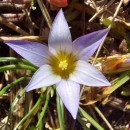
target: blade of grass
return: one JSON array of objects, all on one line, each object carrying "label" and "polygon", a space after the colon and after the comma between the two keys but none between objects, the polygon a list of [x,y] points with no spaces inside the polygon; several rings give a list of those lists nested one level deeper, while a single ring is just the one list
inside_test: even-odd
[{"label": "blade of grass", "polygon": [[102,95],[108,95],[115,91],[117,89],[123,84],[127,82],[130,78],[130,76],[129,72],[126,72],[124,73],[119,77],[118,82],[111,87],[110,87],[102,93],[104,94]]},{"label": "blade of grass", "polygon": [[49,92],[46,96],[46,100],[44,105],[42,109],[42,113],[41,111],[40,116],[37,124],[36,127],[39,127],[42,122],[42,120],[44,116],[47,109],[50,97],[50,96]]},{"label": "blade of grass", "polygon": [[22,119],[13,130],[17,130],[19,128],[17,127],[21,127],[19,129],[23,128],[22,127],[22,125],[28,118],[28,121],[30,121],[29,118],[30,117],[35,115],[39,107],[42,103],[44,100],[46,94],[42,93],[42,95],[41,93],[37,101],[33,107]]},{"label": "blade of grass", "polygon": [[0,67],[0,72],[7,71],[5,70],[10,70],[23,69],[27,70],[36,71],[36,68],[35,68],[31,66],[21,64],[17,65],[13,64],[11,65],[7,65]]},{"label": "blade of grass", "polygon": [[[43,121],[44,123],[44,121],[42,119],[42,123],[41,121],[38,127],[39,128],[34,127],[33,130],[38,130],[36,129],[40,130],[43,130],[44,128],[43,129],[44,125]],[[39,121],[40,118],[40,114],[42,113],[38,112],[37,117]]]},{"label": "blade of grass", "polygon": [[79,115],[77,115],[77,119],[78,121],[82,126],[85,130],[90,130],[86,125]]},{"label": "blade of grass", "polygon": [[36,66],[29,62],[25,59],[21,58],[9,57],[0,57],[0,62],[21,62],[27,65],[37,68]]},{"label": "blade of grass", "polygon": [[13,112],[15,106],[20,99],[25,93],[25,89],[24,89],[19,93],[18,97],[17,95],[16,97],[11,105],[10,110],[9,108],[8,118],[5,126],[5,130],[9,129],[8,128],[7,125],[8,127],[9,118],[10,120],[11,115]]},{"label": "blade of grass", "polygon": [[58,119],[60,126],[60,130],[64,130],[64,109],[63,106],[64,108],[62,101],[61,103],[60,98],[57,92],[56,97],[57,109]]},{"label": "blade of grass", "polygon": [[97,122],[86,112],[80,107],[79,108],[79,113],[89,121],[97,130],[106,130]]},{"label": "blade of grass", "polygon": [[15,80],[11,83],[6,86],[1,90],[0,91],[0,97],[5,93],[6,93],[7,90],[11,87],[21,82],[31,76],[29,75],[25,76],[19,78]]}]

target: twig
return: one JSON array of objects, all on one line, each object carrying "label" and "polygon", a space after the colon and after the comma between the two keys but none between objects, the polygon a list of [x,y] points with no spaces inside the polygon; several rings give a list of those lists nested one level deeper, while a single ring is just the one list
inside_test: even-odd
[{"label": "twig", "polygon": [[0,16],[0,23],[6,26],[19,33],[23,35],[30,35],[30,34],[21,29],[19,26],[17,26],[11,22],[9,22],[5,19]]},{"label": "twig", "polygon": [[45,19],[47,23],[49,28],[51,28],[52,22],[49,14],[42,0],[37,0],[38,3],[44,18],[45,18]]},{"label": "twig", "polygon": [[[120,110],[127,113],[127,114],[130,114],[130,109],[129,109],[130,103],[126,101],[120,99],[112,96],[110,96],[108,97],[108,101],[106,103],[104,98],[104,100],[103,103],[102,103],[103,105],[108,105],[111,106],[113,108],[118,110]],[[128,108],[127,108],[128,105]],[[105,103],[104,102],[105,102]]]},{"label": "twig", "polygon": [[98,9],[94,0],[89,0],[92,2],[93,6],[94,7],[97,12],[98,10]]},{"label": "twig", "polygon": [[30,27],[28,28],[31,35],[34,35],[34,28],[30,15],[30,11],[27,9],[24,10],[24,11],[27,17],[26,20],[27,25],[26,23],[25,25],[26,27]]},{"label": "twig", "polygon": [[115,19],[116,18],[120,8],[124,0],[120,0],[120,1],[119,5],[118,5],[113,17],[113,18],[110,25],[109,26],[110,28],[113,23]]},{"label": "twig", "polygon": [[5,18],[7,21],[12,22],[21,22],[25,16],[25,14],[21,13],[16,14],[12,13],[7,13],[9,14],[0,14],[0,17]]},{"label": "twig", "polygon": [[[114,130],[107,120],[98,108],[94,105],[94,108],[98,113],[107,125],[108,126],[110,130]],[[123,2],[123,0],[121,0],[118,6],[117,7],[116,11],[115,12],[112,20],[111,23],[108,28],[111,28],[112,24],[114,21],[116,17]],[[95,62],[96,61],[98,54],[99,54],[105,40],[105,38],[100,45],[97,52],[93,62],[93,66]]]},{"label": "twig", "polygon": [[12,11],[16,10],[14,11],[18,10],[21,10],[26,8],[26,5],[24,4],[13,4],[9,2],[4,2],[0,1],[0,10],[7,10],[8,7],[8,10]]},{"label": "twig", "polygon": [[97,11],[89,21],[90,22],[92,22],[98,15],[99,17],[99,13],[100,14],[110,6],[115,0],[111,0],[106,6],[105,5],[103,9],[102,7],[98,12]]},{"label": "twig", "polygon": [[110,130],[114,130],[111,125],[102,113],[97,106],[93,104],[93,107],[95,110],[103,120],[106,124]]},{"label": "twig", "polygon": [[[111,23],[108,28],[111,28],[111,26],[115,19],[118,13],[121,6],[123,2],[123,0],[121,0],[117,8],[112,20]],[[105,40],[105,37],[104,39],[100,45],[97,51],[96,55],[92,64],[93,65],[94,65],[97,58],[102,47]],[[85,86],[83,86],[83,88],[81,90],[82,93],[80,93],[80,97],[82,94]],[[109,122],[104,122],[107,124]],[[101,117],[103,116],[101,115],[100,115]],[[108,127],[110,127],[109,125]],[[111,130],[112,130],[112,129],[111,128]]]},{"label": "twig", "polygon": [[[118,13],[121,6],[123,2],[123,0],[121,0],[118,6],[117,7],[116,11],[115,12],[112,20],[108,28],[111,28],[111,26],[115,19]],[[94,65],[95,62],[97,58],[102,47],[105,40],[105,38],[100,45],[95,56],[94,60],[92,64]]]},{"label": "twig", "polygon": [[56,127],[53,117],[50,111],[49,106],[47,110],[49,116],[50,122],[53,129],[57,128]]},{"label": "twig", "polygon": [[10,36],[12,37],[8,36],[1,36],[0,39],[0,43],[2,40],[2,42],[6,40],[26,40],[40,42],[48,40],[47,39],[47,37],[43,36]]}]

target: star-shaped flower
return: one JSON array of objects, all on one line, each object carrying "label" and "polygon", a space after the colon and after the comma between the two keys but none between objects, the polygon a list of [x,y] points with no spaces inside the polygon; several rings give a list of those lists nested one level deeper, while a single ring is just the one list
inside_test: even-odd
[{"label": "star-shaped flower", "polygon": [[106,78],[102,75],[103,74],[90,64],[87,61],[93,54],[96,50],[101,42],[103,41],[107,34],[109,30],[109,28],[98,31],[82,36],[78,38],[72,42],[70,31],[62,10],[62,8],[58,13],[53,23],[52,27],[50,31],[48,42],[48,47],[44,45],[39,43],[19,40],[13,41],[5,41],[5,43],[13,49],[23,57],[35,65],[39,67],[39,68],[34,74],[31,80],[27,86],[26,89],[27,92],[31,90],[56,84],[56,89],[59,95],[65,106],[71,114],[75,120],[77,115],[79,105],[80,91],[80,84],[86,85],[89,86],[110,86],[110,84]]}]

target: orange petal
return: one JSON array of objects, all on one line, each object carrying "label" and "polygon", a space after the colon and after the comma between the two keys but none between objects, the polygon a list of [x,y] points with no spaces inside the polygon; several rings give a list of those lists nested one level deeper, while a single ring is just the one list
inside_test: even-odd
[{"label": "orange petal", "polygon": [[67,0],[48,0],[50,3],[58,7],[66,7],[68,4]]}]

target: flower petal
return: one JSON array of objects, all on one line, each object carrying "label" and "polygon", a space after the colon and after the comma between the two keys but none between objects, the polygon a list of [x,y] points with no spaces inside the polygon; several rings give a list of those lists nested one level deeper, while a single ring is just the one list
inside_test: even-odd
[{"label": "flower petal", "polygon": [[50,52],[55,55],[58,54],[56,53],[62,50],[65,50],[69,52],[72,50],[72,41],[70,31],[66,20],[63,13],[62,8],[58,13],[53,23],[52,27],[50,31],[48,42]]},{"label": "flower petal", "polygon": [[49,65],[44,65],[42,66],[36,71],[28,85],[27,84],[26,91],[34,90],[32,89],[37,89],[42,87],[46,87],[57,83],[60,82],[61,78],[57,76],[52,73],[51,68]]},{"label": "flower petal", "polygon": [[49,2],[57,7],[66,7],[68,5],[68,1],[66,0],[48,0]]},{"label": "flower petal", "polygon": [[104,40],[108,33],[110,29],[108,28],[101,30],[93,32],[94,33],[90,33],[86,35],[80,37],[73,41],[73,45],[74,51],[75,52],[79,53],[79,59],[84,60],[88,60],[94,53],[102,41]]},{"label": "flower petal", "polygon": [[49,56],[49,52],[48,47],[42,44],[35,42],[26,41],[20,40],[12,40],[8,41],[5,41],[5,45],[6,44],[14,50],[23,57],[29,61],[33,64],[39,67],[42,65],[43,65],[47,63],[47,57]]},{"label": "flower petal", "polygon": [[69,112],[70,112],[74,119],[76,119],[77,114],[79,105],[80,88],[80,85],[75,82],[71,81],[64,80],[60,80],[62,81],[60,82],[55,86],[57,86],[56,88],[59,95],[62,101]]},{"label": "flower petal", "polygon": [[80,84],[82,84],[90,86],[109,86],[111,85],[108,81],[103,74],[90,64],[84,61],[79,60],[77,63],[77,65],[75,71],[72,75],[71,74],[69,79],[76,82]]}]

